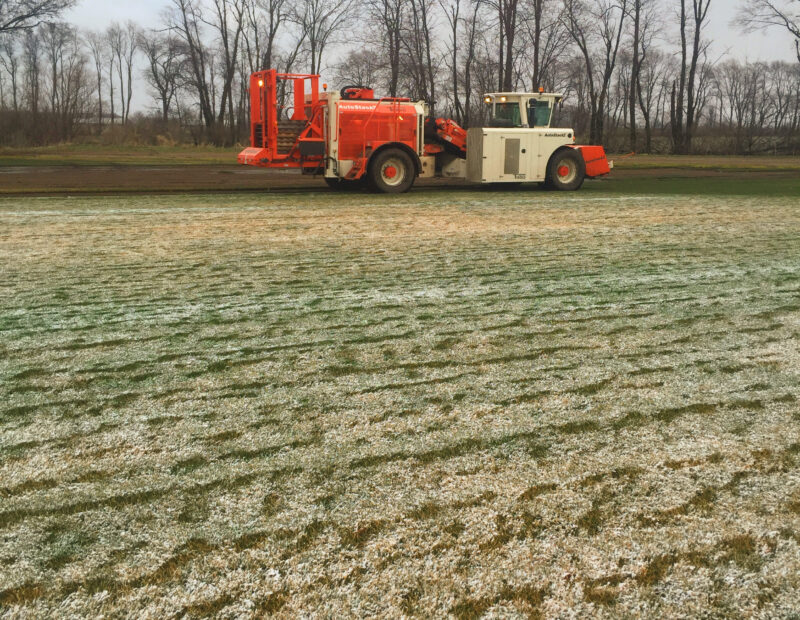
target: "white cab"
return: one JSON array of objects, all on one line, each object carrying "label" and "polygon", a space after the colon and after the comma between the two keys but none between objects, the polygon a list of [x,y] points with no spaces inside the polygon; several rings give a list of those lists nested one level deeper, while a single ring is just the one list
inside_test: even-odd
[{"label": "white cab", "polygon": [[573,133],[571,129],[533,128],[475,128],[468,130],[467,145],[467,180],[474,183],[542,182],[546,179],[548,163],[553,153],[561,147],[573,143]]}]

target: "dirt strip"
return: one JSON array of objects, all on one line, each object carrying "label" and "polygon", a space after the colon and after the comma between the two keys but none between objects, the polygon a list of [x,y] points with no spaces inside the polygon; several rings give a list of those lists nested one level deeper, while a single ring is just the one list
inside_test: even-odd
[{"label": "dirt strip", "polygon": [[[0,196],[23,196],[103,194],[256,191],[320,189],[326,187],[321,177],[302,176],[295,172],[273,171],[234,165],[189,165],[183,166],[70,166],[0,167]],[[765,171],[761,170],[661,168],[635,169],[617,168],[612,175],[612,179],[671,178],[744,178],[787,177],[798,173],[792,171]],[[448,187],[465,186],[466,182],[449,179],[420,179],[417,185],[427,187]]]}]

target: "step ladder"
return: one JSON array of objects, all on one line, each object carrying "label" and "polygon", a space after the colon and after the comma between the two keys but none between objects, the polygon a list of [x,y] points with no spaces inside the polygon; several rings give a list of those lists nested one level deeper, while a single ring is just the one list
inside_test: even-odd
[{"label": "step ladder", "polygon": [[344,178],[347,180],[354,180],[361,177],[362,172],[366,171],[367,163],[367,158],[363,157],[355,160],[353,165]]}]

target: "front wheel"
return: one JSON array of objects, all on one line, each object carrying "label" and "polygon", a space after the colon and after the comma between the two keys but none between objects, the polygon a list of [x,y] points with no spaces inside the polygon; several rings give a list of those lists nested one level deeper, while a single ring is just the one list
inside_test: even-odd
[{"label": "front wheel", "polygon": [[575,191],[581,188],[585,180],[586,168],[584,159],[580,152],[574,149],[564,149],[555,153],[551,159],[548,165],[546,185],[548,189],[560,191]]},{"label": "front wheel", "polygon": [[413,186],[416,172],[414,164],[410,156],[402,150],[395,148],[390,148],[376,154],[370,162],[367,174],[368,184],[373,191],[381,193],[405,193]]}]

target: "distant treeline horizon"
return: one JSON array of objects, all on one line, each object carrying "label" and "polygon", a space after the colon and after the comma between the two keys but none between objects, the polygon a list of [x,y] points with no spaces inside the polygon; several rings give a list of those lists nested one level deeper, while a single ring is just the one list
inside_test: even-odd
[{"label": "distant treeline horizon", "polygon": [[[741,3],[741,30],[775,27],[797,40],[798,62],[750,62],[710,57],[707,30],[711,0],[300,0],[171,0],[160,27],[148,30],[133,22],[112,25],[104,31],[83,31],[59,19],[73,0],[37,0],[43,11],[37,20],[12,20],[16,0],[0,10],[0,145],[20,147],[64,142],[237,144],[247,142],[249,131],[248,75],[264,67],[299,73],[318,73],[323,66],[330,85],[364,84],[383,94],[426,100],[436,116],[451,117],[467,128],[485,121],[484,92],[552,90],[566,95],[555,122],[575,128],[580,139],[618,151],[688,153],[797,153],[800,149],[800,36],[798,14],[781,10],[781,2],[750,0]],[[133,112],[134,92],[147,85],[148,110]]]}]

